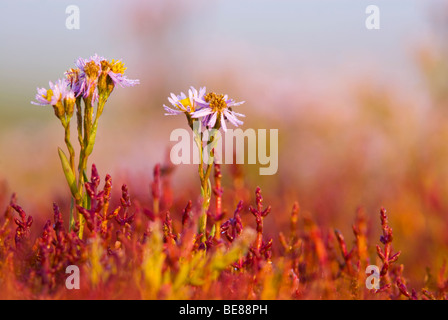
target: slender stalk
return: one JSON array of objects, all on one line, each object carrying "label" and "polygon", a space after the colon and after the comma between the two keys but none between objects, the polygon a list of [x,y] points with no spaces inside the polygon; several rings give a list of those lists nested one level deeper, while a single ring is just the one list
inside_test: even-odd
[{"label": "slender stalk", "polygon": [[[198,230],[199,234],[202,234],[201,239],[202,242],[205,242],[206,238],[206,234],[207,214],[208,204],[209,200],[207,199],[208,189],[207,181],[204,179],[204,175],[203,166],[204,165],[203,158],[203,140],[202,142],[203,135],[200,128],[200,124],[201,123],[197,122],[199,125],[198,129],[192,122],[191,124],[195,137],[195,141],[197,146],[199,150],[199,159],[198,172],[201,184],[201,193],[202,199],[201,214],[199,220]],[[191,119],[189,118],[189,124]]]},{"label": "slender stalk", "polygon": [[[200,147],[200,156],[201,156],[199,168],[199,172],[201,183],[201,188],[203,200],[201,214],[199,222],[199,233],[202,233],[201,239],[202,243],[206,241],[207,212],[210,204],[211,196],[210,178],[211,170],[213,166],[214,162],[214,147],[211,147],[209,151],[209,157],[207,166],[204,173],[204,166],[202,145],[202,134],[201,132]],[[219,129],[221,125],[219,117],[214,127],[211,131],[207,145],[208,146],[214,142],[216,133]]]},{"label": "slender stalk", "polygon": [[[87,166],[88,158],[92,152],[96,137],[99,119],[102,114],[107,97],[103,96],[100,96],[97,106],[97,110],[94,120],[93,117],[93,108],[91,104],[92,100],[92,96],[90,96],[84,100],[85,105],[84,114],[84,136],[82,140],[81,148],[78,171],[79,176],[78,179],[78,188],[81,194],[81,200],[76,204],[81,205],[86,208],[90,205],[86,195],[84,194],[85,172]],[[78,212],[78,217],[80,224],[79,237],[82,238],[84,226],[84,217]],[[83,122],[78,120],[78,124]],[[78,132],[83,131],[78,128]]]},{"label": "slender stalk", "polygon": [[[72,143],[71,145],[70,132],[70,123],[71,117],[66,116],[68,117],[63,117],[60,119],[62,124],[64,128],[64,140],[66,145],[69,152],[69,157],[70,167],[73,174],[74,175],[76,175],[75,162],[75,153]],[[70,229],[74,224],[74,217],[76,209],[71,204],[70,209],[70,224],[69,222]],[[72,199],[72,204],[73,202],[73,197]]]},{"label": "slender stalk", "polygon": [[[86,197],[84,193],[84,184],[85,182],[84,175],[87,165],[88,156],[86,151],[89,142],[92,124],[93,112],[92,101],[92,97],[91,95],[84,100],[84,117],[82,120],[80,104],[78,107],[77,111],[78,123],[78,138],[80,141],[80,146],[81,148],[79,157],[78,170],[78,188],[80,196],[76,203],[79,206],[86,207],[87,203]],[[84,226],[84,218],[82,214],[78,211],[79,231],[78,235],[81,240],[83,236]],[[84,136],[81,138],[82,131],[84,131]]]},{"label": "slender stalk", "polygon": [[216,239],[220,239],[220,235],[221,223],[220,221],[222,212],[222,189],[221,180],[222,176],[219,164],[215,163],[214,165],[214,169],[215,175],[214,173],[215,184],[214,191],[216,202],[215,202],[216,217],[217,219],[215,223],[215,237]]},{"label": "slender stalk", "polygon": [[82,112],[81,99],[79,96],[76,100],[76,110],[77,122],[78,140],[81,147],[83,143],[83,125]]},{"label": "slender stalk", "polygon": [[70,165],[73,172],[75,175],[75,152],[70,140],[70,119],[67,119],[67,121],[63,121],[66,123],[63,123],[64,128],[65,132],[65,143],[69,152],[70,160]]}]

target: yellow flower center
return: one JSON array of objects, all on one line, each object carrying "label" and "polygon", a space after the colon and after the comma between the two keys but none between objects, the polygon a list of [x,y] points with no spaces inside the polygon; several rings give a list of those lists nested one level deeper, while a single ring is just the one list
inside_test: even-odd
[{"label": "yellow flower center", "polygon": [[124,63],[121,61],[117,61],[113,59],[110,64],[112,72],[117,73],[124,74],[124,72],[127,68],[124,67]]},{"label": "yellow flower center", "polygon": [[219,95],[213,92],[209,93],[207,93],[204,98],[205,101],[209,103],[210,107],[213,111],[213,112],[217,112],[222,113],[227,107],[227,105],[224,99],[224,95],[220,94]]},{"label": "yellow flower center", "polygon": [[195,111],[193,106],[191,105],[190,100],[188,97],[186,98],[178,101],[182,104],[182,106],[186,107],[184,108],[186,109],[182,111],[187,111],[187,107],[190,107],[190,112],[194,112]]},{"label": "yellow flower center", "polygon": [[92,78],[94,79],[98,77],[98,73],[100,68],[94,61],[91,61],[87,63],[84,68],[84,71],[88,78]]},{"label": "yellow flower center", "polygon": [[50,102],[53,95],[53,91],[50,89],[47,90],[47,94],[46,98],[43,94],[42,97],[44,98],[49,102]]}]

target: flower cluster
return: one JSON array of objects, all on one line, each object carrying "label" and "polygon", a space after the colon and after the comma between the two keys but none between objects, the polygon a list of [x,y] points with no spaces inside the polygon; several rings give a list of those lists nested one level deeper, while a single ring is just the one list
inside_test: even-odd
[{"label": "flower cluster", "polygon": [[[96,137],[99,118],[102,114],[106,102],[116,85],[127,87],[139,84],[139,80],[132,80],[124,76],[125,68],[123,62],[119,60],[108,60],[96,54],[88,58],[78,58],[75,62],[75,67],[65,72],[65,77],[53,83],[49,83],[49,89],[37,88],[36,101],[31,103],[42,106],[47,105],[53,106],[55,113],[65,130],[65,141],[69,154],[69,159],[60,148],[58,152],[64,172],[74,200],[76,200],[76,206],[71,206],[78,209],[78,217],[80,224],[79,233],[82,238],[83,226],[83,213],[89,210],[90,204],[84,191],[85,170],[87,166],[88,157],[92,152]],[[78,170],[75,169],[75,151],[70,140],[70,122],[75,110],[76,105],[77,130],[80,147]],[[71,227],[75,224],[74,217],[70,222]]]},{"label": "flower cluster", "polygon": [[133,86],[139,84],[139,80],[132,80],[127,78],[124,74],[125,69],[123,62],[119,60],[113,60],[109,61],[96,54],[87,59],[78,58],[75,63],[77,69],[69,71],[67,75],[73,79],[74,87],[78,96],[80,95],[85,98],[92,94],[93,96],[92,103],[96,101],[98,97],[104,94],[109,95],[117,84],[123,87]]},{"label": "flower cluster", "polygon": [[139,84],[139,80],[132,80],[123,75],[126,69],[121,60],[114,60],[109,61],[103,57],[96,54],[88,58],[79,57],[75,62],[76,67],[65,72],[65,78],[57,80],[54,84],[50,81],[49,85],[50,89],[41,88],[37,88],[36,101],[31,103],[37,105],[57,105],[68,99],[73,100],[78,97],[87,98],[91,95],[91,103],[97,101],[100,95],[110,95],[115,86],[127,87]]},{"label": "flower cluster", "polygon": [[[217,137],[216,132],[222,128],[224,132],[227,131],[226,121],[228,121],[237,127],[244,123],[237,117],[244,117],[244,115],[231,109],[244,103],[244,102],[237,102],[226,95],[210,92],[206,93],[206,88],[203,87],[198,90],[191,86],[188,92],[188,97],[182,91],[180,95],[171,94],[168,100],[173,107],[164,106],[167,115],[172,115],[185,114],[189,125],[195,135],[195,141],[200,152],[199,176],[201,183],[201,191],[203,206],[199,226],[203,242],[206,243],[207,235],[206,227],[207,223],[207,213],[211,197],[211,190],[209,178],[214,161],[214,142],[216,145]],[[204,133],[201,128],[201,125],[209,131],[207,144],[206,145],[209,158],[209,162],[205,164],[203,158],[203,151],[204,143],[203,139]],[[215,166],[215,171],[220,167]],[[220,172],[216,174],[220,175]]]}]

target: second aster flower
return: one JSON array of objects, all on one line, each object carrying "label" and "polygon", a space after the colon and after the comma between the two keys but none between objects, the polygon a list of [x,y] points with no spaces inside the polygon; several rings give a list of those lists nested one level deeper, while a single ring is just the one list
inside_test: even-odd
[{"label": "second aster flower", "polygon": [[192,114],[196,109],[197,105],[196,100],[202,100],[204,96],[206,91],[205,87],[200,88],[199,91],[192,87],[188,90],[189,96],[187,97],[182,91],[181,94],[176,96],[175,94],[171,93],[171,97],[168,97],[169,102],[171,103],[174,108],[169,107],[164,104],[164,108],[167,113],[164,115],[175,115],[185,113]]},{"label": "second aster flower", "polygon": [[225,120],[227,120],[237,127],[243,123],[243,121],[239,120],[238,117],[245,117],[243,114],[232,111],[232,107],[238,106],[244,103],[244,101],[240,102],[236,102],[232,99],[229,99],[227,95],[217,94],[213,92],[207,94],[201,99],[196,99],[196,102],[199,107],[202,107],[199,110],[192,113],[192,118],[202,118],[203,124],[211,128],[215,126],[218,121],[225,132],[227,128]]}]

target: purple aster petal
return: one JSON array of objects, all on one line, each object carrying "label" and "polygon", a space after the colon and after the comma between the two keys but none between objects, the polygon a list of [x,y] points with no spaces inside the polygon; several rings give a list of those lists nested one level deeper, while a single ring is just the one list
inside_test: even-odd
[{"label": "purple aster petal", "polygon": [[84,70],[85,64],[86,66],[86,60],[81,57],[80,57],[75,61],[75,65],[78,69],[83,70]]},{"label": "purple aster petal", "polygon": [[211,108],[204,108],[202,109],[201,109],[192,113],[192,118],[198,118],[203,117],[209,115],[213,112]]},{"label": "purple aster petal", "polygon": [[[178,102],[179,102],[179,100],[177,96],[173,93],[170,94],[173,101]],[[175,104],[174,102],[173,104]]]},{"label": "purple aster petal", "polygon": [[194,106],[194,97],[197,96],[197,92],[195,88],[191,87],[188,92],[189,96],[189,100],[191,105]]},{"label": "purple aster petal", "polygon": [[227,127],[225,121],[224,115],[222,113],[221,116],[221,126],[224,132],[228,131],[227,130]]},{"label": "purple aster petal", "polygon": [[33,101],[31,101],[31,104],[35,105],[42,106],[48,105],[48,103],[41,103]]},{"label": "purple aster petal", "polygon": [[228,99],[225,101],[228,107],[232,107],[241,105],[242,104],[246,102],[244,101],[240,102],[236,102],[232,99]]},{"label": "purple aster petal", "polygon": [[175,100],[170,97],[168,97],[168,101],[173,105],[176,105],[177,103]]},{"label": "purple aster petal", "polygon": [[245,115],[240,113],[238,113],[234,111],[232,111],[233,113],[233,115],[241,117],[245,117]]},{"label": "purple aster petal", "polygon": [[115,73],[111,71],[109,71],[108,74],[114,83],[114,85],[119,85],[122,87],[127,87],[134,86],[137,84],[139,84],[139,80],[133,80],[129,79],[125,76],[124,76],[120,73]]},{"label": "purple aster petal", "polygon": [[163,105],[164,109],[168,112],[164,114],[167,115],[175,115],[183,113],[183,112],[179,110],[175,110],[165,105]]},{"label": "purple aster petal", "polygon": [[208,122],[208,126],[213,127],[214,127],[215,123],[216,123],[218,112],[214,112],[209,121]]},{"label": "purple aster petal", "polygon": [[100,67],[100,73],[101,71],[101,61],[106,60],[104,57],[100,56],[96,53],[92,56],[90,56],[90,58],[84,60],[86,64],[87,63],[93,61],[94,63]]},{"label": "purple aster petal", "polygon": [[193,97],[197,97],[198,93],[198,92],[192,85],[189,90],[189,95],[190,99]]},{"label": "purple aster petal", "polygon": [[198,105],[203,108],[205,108],[209,107],[209,103],[206,102],[201,99],[194,99],[197,105]]},{"label": "purple aster petal", "polygon": [[35,96],[35,100],[36,98],[37,102],[33,101],[31,101],[31,104],[35,105],[44,106],[49,104],[49,102],[46,98],[47,94],[47,89],[43,88],[37,88],[37,93]]},{"label": "purple aster petal", "polygon": [[238,120],[234,114],[228,110],[224,110],[224,114],[227,119],[235,126],[237,127],[243,123],[242,121]]}]

